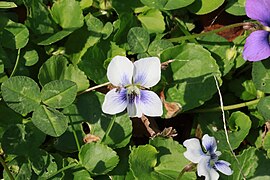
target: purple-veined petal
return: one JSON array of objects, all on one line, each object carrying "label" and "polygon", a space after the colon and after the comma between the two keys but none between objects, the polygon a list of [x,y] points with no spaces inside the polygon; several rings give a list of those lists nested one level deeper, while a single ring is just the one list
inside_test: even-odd
[{"label": "purple-veined petal", "polygon": [[219,171],[226,175],[231,175],[233,172],[229,166],[230,166],[230,163],[227,162],[222,160],[218,160],[220,161],[215,162],[215,168]]},{"label": "purple-veined petal", "polygon": [[110,82],[115,86],[123,86],[131,84],[132,80],[134,66],[132,62],[127,58],[123,56],[115,56],[111,61],[108,66],[107,71],[107,77]]},{"label": "purple-veined petal", "polygon": [[252,19],[260,21],[263,25],[268,26],[270,25],[270,10],[269,12],[270,6],[270,1],[268,0],[246,0],[246,2],[245,7],[247,16],[251,18]]},{"label": "purple-veined petal", "polygon": [[156,93],[153,92],[148,90],[140,90],[140,98],[138,101],[138,107],[142,112],[144,115],[149,116],[153,116],[151,117],[157,116],[161,116],[163,113],[163,109],[161,100]]},{"label": "purple-veined petal", "polygon": [[105,95],[105,99],[102,105],[102,110],[104,113],[111,114],[111,115],[116,114],[123,111],[126,108],[128,103],[127,100],[126,96],[127,90],[123,88],[119,89],[117,89],[115,88],[111,90]]},{"label": "purple-veined petal", "polygon": [[262,30],[257,30],[259,31],[252,32],[248,37],[244,46],[243,54],[243,58],[246,60],[253,61],[259,61],[267,58],[270,56],[270,52],[269,37],[269,32]]},{"label": "purple-veined petal", "polygon": [[207,134],[205,134],[202,139],[202,143],[206,151],[211,153],[211,154],[215,153],[215,152],[217,148],[217,146],[216,141],[214,137],[211,137]]},{"label": "purple-veined petal", "polygon": [[134,84],[138,84],[146,88],[149,88],[155,85],[160,81],[161,75],[161,66],[159,58],[155,57],[150,57],[146,58],[143,58],[139,60],[134,62],[134,74],[133,76]]},{"label": "purple-veined petal", "polygon": [[218,172],[213,168],[210,165],[210,161],[211,157],[209,156],[203,156],[197,166],[198,177],[199,176],[205,176],[205,180],[218,180],[219,176]]},{"label": "purple-veined petal", "polygon": [[201,159],[205,155],[202,150],[201,147],[199,140],[195,138],[190,138],[192,139],[185,140],[183,143],[183,145],[188,149],[186,150],[188,151],[184,152],[184,156],[189,160],[194,163],[198,163]]}]

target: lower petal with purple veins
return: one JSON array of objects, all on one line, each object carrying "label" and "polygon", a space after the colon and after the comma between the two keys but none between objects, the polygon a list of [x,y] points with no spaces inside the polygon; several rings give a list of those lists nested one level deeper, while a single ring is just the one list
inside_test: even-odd
[{"label": "lower petal with purple veins", "polygon": [[121,112],[126,109],[128,104],[127,97],[127,90],[123,88],[119,89],[113,88],[115,89],[110,90],[105,96],[105,99],[102,105],[102,110],[104,113],[111,114],[111,115],[116,114],[120,112]]},{"label": "lower petal with purple veins", "polygon": [[161,116],[163,113],[163,109],[161,100],[156,93],[153,92],[148,90],[140,90],[140,99],[139,97],[137,104],[138,102],[138,108],[141,109],[142,113],[147,116]]},{"label": "lower petal with purple veins", "polygon": [[269,35],[269,32],[262,30],[257,30],[259,31],[252,32],[246,40],[246,42],[244,46],[243,54],[243,58],[246,60],[251,61],[259,61],[268,58],[270,55]]},{"label": "lower petal with purple veins", "polygon": [[222,160],[218,160],[220,161],[215,162],[215,168],[219,171],[226,175],[231,175],[233,172],[229,166],[230,166],[230,163],[227,162]]},{"label": "lower petal with purple veins", "polygon": [[203,156],[198,164],[197,168],[198,176],[205,176],[205,180],[218,180],[219,176],[218,172],[212,167],[210,163],[211,163],[211,159],[210,156],[204,156],[204,158]]}]

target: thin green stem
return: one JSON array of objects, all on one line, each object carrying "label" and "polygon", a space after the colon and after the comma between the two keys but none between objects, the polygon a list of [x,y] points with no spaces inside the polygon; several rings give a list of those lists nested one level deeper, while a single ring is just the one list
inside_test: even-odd
[{"label": "thin green stem", "polygon": [[171,42],[179,42],[183,41],[197,38],[203,36],[215,33],[221,32],[225,30],[237,27],[243,26],[249,24],[249,22],[245,22],[243,23],[239,23],[233,24],[226,26],[225,26],[221,28],[210,31],[204,32],[199,34],[195,34],[187,36],[184,36],[176,38],[166,39],[169,40]]},{"label": "thin green stem", "polygon": [[70,124],[72,128],[73,135],[77,146],[78,151],[80,151],[80,147],[81,149],[80,144],[76,133],[72,120],[71,116],[69,119],[70,123]]},{"label": "thin green stem", "polygon": [[18,51],[16,61],[12,72],[10,76],[10,77],[14,76],[15,73],[17,69],[19,63],[20,55],[20,49],[18,49]]},{"label": "thin green stem", "polygon": [[1,155],[0,156],[0,162],[4,168],[10,179],[11,180],[15,180],[15,179],[9,169]]},{"label": "thin green stem", "polygon": [[116,117],[114,116],[115,117],[111,118],[111,120],[106,131],[104,136],[101,141],[102,142],[104,142],[109,134],[115,122]]},{"label": "thin green stem", "polygon": [[93,87],[91,87],[77,94],[78,95],[85,94],[83,93],[89,92],[102,87],[107,86],[111,84],[110,82],[107,82]]},{"label": "thin green stem", "polygon": [[189,172],[193,170],[195,166],[194,163],[190,163],[186,165],[181,171],[178,176],[176,180],[180,180],[184,174],[185,172]]},{"label": "thin green stem", "polygon": [[66,166],[61,169],[50,175],[47,179],[51,179],[52,178],[58,174],[66,170],[74,167],[78,165],[79,164],[74,163],[72,164],[71,164],[67,166]]},{"label": "thin green stem", "polygon": [[[238,109],[244,107],[257,104],[260,100],[261,99],[258,99],[254,100],[242,103],[232,105],[224,106],[223,106],[223,110],[227,111],[228,110]],[[187,113],[200,113],[213,112],[217,112],[222,110],[222,109],[219,105],[218,107],[209,108],[205,109],[199,109],[190,111]]]},{"label": "thin green stem", "polygon": [[[175,19],[178,23],[178,25],[180,29],[185,35],[184,37],[186,37],[191,36],[190,32],[187,30],[186,29],[185,25],[180,19],[176,18]],[[188,41],[195,43],[199,43],[194,39],[196,38],[191,38],[187,40],[190,40]]]}]

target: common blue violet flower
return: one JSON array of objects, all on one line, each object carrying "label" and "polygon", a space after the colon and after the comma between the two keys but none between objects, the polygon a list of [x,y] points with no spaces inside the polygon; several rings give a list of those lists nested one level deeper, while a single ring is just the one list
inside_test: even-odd
[{"label": "common blue violet flower", "polygon": [[206,153],[203,152],[200,143],[198,139],[194,138],[189,139],[184,141],[183,145],[188,149],[185,153],[184,151],[184,156],[189,160],[194,163],[198,163],[197,168],[198,177],[199,176],[205,176],[205,180],[217,180],[219,177],[217,170],[221,172],[226,175],[231,175],[233,172],[230,167],[230,163],[227,162],[222,160],[218,160],[218,156],[220,156],[221,152],[217,150],[217,146],[216,141],[214,137],[211,137],[207,134],[203,136],[202,140],[202,144],[206,152]]},{"label": "common blue violet flower", "polygon": [[264,27],[260,30],[255,30],[257,31],[252,32],[246,40],[246,42],[244,46],[243,54],[243,58],[246,60],[253,61],[259,61],[268,58],[270,55],[270,50],[269,37],[270,33],[268,29],[269,29],[270,23],[270,1],[268,0],[246,0],[246,4],[245,7],[247,16],[251,18],[252,19],[259,21]]},{"label": "common blue violet flower", "polygon": [[130,117],[142,117],[143,114],[147,116],[161,116],[163,112],[162,103],[158,95],[151,91],[147,89],[156,85],[159,81],[161,77],[161,66],[159,58],[155,57],[151,57],[145,58],[138,60],[133,63],[127,58],[123,56],[115,56],[111,61],[108,66],[107,73],[108,80],[116,87],[112,89],[106,94],[102,109],[104,113],[111,114],[115,114],[121,112],[127,108],[127,111]]}]

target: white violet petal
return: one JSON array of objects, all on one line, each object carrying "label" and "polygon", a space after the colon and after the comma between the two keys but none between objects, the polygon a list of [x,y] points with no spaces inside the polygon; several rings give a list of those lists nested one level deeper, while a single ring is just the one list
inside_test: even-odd
[{"label": "white violet petal", "polygon": [[138,84],[146,88],[148,88],[152,87],[157,84],[160,80],[161,76],[161,66],[159,58],[155,57],[149,57],[147,58],[143,58],[138,60],[134,62],[134,73],[133,78],[134,84]]},{"label": "white violet petal", "polygon": [[134,67],[133,63],[127,58],[123,56],[115,56],[111,61],[108,66],[107,71],[107,77],[110,82],[115,86],[124,86],[128,85],[132,83],[132,79]]},{"label": "white violet petal", "polygon": [[163,113],[163,109],[161,100],[157,94],[151,91],[147,90],[140,90],[140,98],[138,102],[139,109],[141,109],[141,110],[144,115],[153,117],[157,116],[161,116]]},{"label": "white violet petal", "polygon": [[111,114],[111,115],[116,114],[120,112],[124,111],[128,104],[126,96],[127,90],[123,88],[119,89],[113,88],[115,89],[110,90],[105,96],[105,99],[102,105],[102,110],[104,113]]},{"label": "white violet petal", "polygon": [[198,163],[203,156],[205,155],[202,150],[201,147],[199,140],[195,138],[190,138],[192,139],[185,140],[183,143],[183,145],[188,149],[186,150],[188,151],[184,152],[184,156],[189,160],[194,163]]}]

